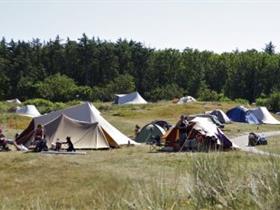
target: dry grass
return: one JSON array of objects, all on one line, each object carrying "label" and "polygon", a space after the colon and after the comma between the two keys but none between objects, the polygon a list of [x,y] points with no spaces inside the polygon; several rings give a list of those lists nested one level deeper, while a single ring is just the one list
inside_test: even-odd
[{"label": "dry grass", "polygon": [[278,154],[280,154],[280,136],[274,136],[276,137],[272,137],[268,139],[268,145],[264,145],[258,146],[258,149],[264,151],[273,153]]},{"label": "dry grass", "polygon": [[[90,151],[84,156],[64,155],[58,156],[15,152],[5,153],[0,153],[0,158],[3,162],[0,166],[0,209],[6,209],[279,209],[280,198],[279,194],[280,188],[279,180],[280,174],[280,163],[278,159],[270,157],[266,157],[235,151],[230,152],[196,153],[152,153],[147,145],[138,147],[127,147],[114,150]],[[206,111],[215,108],[226,110],[236,104],[218,103],[197,103],[185,105],[177,105],[161,102],[163,103],[134,106],[112,106],[108,104],[96,104],[106,118],[128,135],[132,135],[134,127],[136,123],[142,126],[155,119],[163,119],[175,123],[180,113],[192,114]],[[225,132],[232,137],[246,132],[256,130],[258,126],[235,123],[226,126]],[[28,124],[29,120],[22,118],[18,118],[16,126],[12,123],[5,123],[2,117],[2,122],[10,133],[14,136],[15,129]],[[258,131],[272,130],[279,129],[279,126],[265,126],[259,126]]]},{"label": "dry grass", "polygon": [[[280,176],[280,165],[278,160],[272,158],[246,154],[241,152],[214,153],[151,153],[148,146],[141,146],[114,150],[96,151],[89,151],[87,155],[81,156],[71,156],[64,155],[60,156],[33,154],[23,154],[19,152],[7,153],[1,153],[0,158],[5,160],[1,166],[0,183],[1,187],[0,196],[0,208],[5,209],[204,209],[265,209],[263,203],[259,203],[259,197],[268,192],[271,198],[267,196],[260,199],[272,199],[271,203],[266,200],[267,209],[277,209],[278,196],[277,192],[280,188],[279,184],[275,186],[275,176]],[[262,181],[267,182],[264,187]],[[269,191],[269,186],[274,188]]]}]

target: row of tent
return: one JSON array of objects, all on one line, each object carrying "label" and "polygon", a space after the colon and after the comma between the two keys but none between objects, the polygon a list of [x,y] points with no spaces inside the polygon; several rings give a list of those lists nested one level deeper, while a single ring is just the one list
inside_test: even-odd
[{"label": "row of tent", "polygon": [[[137,91],[127,94],[115,94],[115,96],[113,104],[123,105],[128,104],[146,104],[148,103]],[[179,99],[177,103],[179,104],[183,104],[187,103],[194,102],[197,100],[191,96],[187,96]],[[33,106],[35,105],[27,105],[31,107],[27,107],[21,109],[24,109],[22,110],[18,113],[22,112],[27,109],[28,110],[32,110],[28,112],[30,112],[32,117],[37,117],[33,115],[32,116],[33,112],[36,113],[36,115],[38,111],[36,112],[33,110],[37,108]],[[16,99],[7,100],[7,102],[19,105],[22,104],[20,100],[16,98]]]},{"label": "row of tent", "polygon": [[[189,131],[192,135],[190,138],[194,138],[194,134],[199,133],[203,136],[213,138],[217,141],[217,145],[221,146],[224,149],[233,148],[231,147],[236,147],[230,140],[216,124],[209,118],[205,117],[198,116],[190,120]],[[155,122],[151,122],[143,127],[140,132],[137,136],[135,140],[140,143],[148,143],[157,138],[161,138],[165,143],[171,146],[174,145],[179,138],[179,129],[175,126],[167,130],[163,128]]]},{"label": "row of tent", "polygon": [[[233,121],[254,124],[280,124],[280,122],[273,117],[267,109],[266,107],[259,107],[252,109],[248,109],[242,106],[238,106],[231,109],[226,113],[219,109],[217,109],[210,111],[205,114],[201,114],[193,115],[188,116],[188,120],[195,123],[192,129],[193,129],[205,136],[213,137],[217,139],[218,144],[223,145],[224,148],[228,148],[233,146],[229,139],[228,139],[220,129],[223,128],[223,124],[231,123]],[[142,143],[149,141],[156,137],[160,137],[166,141],[173,141],[179,138],[178,130],[174,127],[166,132],[166,130],[154,121],[148,124],[143,127],[140,132],[136,137],[136,141]]]},{"label": "row of tent", "polygon": [[28,126],[16,139],[16,143],[28,147],[34,138],[34,134],[36,127],[40,124],[44,126],[44,129],[48,146],[51,147],[51,145],[56,143],[57,140],[65,140],[66,136],[70,136],[76,149],[97,149],[116,148],[125,145],[130,145],[138,144],[122,133],[107,121],[95,107],[91,103],[85,102],[85,103],[65,109],[52,112],[36,117],[34,117]]},{"label": "row of tent", "polygon": [[252,124],[280,124],[280,121],[279,121],[273,117],[266,107],[259,107],[251,109],[248,109],[243,106],[238,106],[231,109],[226,112],[227,116],[231,119],[230,120],[237,122],[240,122]]}]

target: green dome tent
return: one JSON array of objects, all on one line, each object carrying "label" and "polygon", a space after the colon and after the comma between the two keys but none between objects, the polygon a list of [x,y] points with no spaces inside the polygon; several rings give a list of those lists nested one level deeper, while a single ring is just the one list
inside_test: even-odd
[{"label": "green dome tent", "polygon": [[146,143],[152,140],[158,136],[161,137],[165,132],[165,130],[161,127],[160,126],[153,123],[148,123],[150,124],[145,125],[141,130],[139,134],[136,136],[135,141],[141,143]]}]

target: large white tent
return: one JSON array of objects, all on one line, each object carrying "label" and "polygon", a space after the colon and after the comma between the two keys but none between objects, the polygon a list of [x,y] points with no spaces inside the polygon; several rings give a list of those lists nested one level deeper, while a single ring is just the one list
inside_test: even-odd
[{"label": "large white tent", "polygon": [[267,109],[266,107],[258,107],[254,109],[251,109],[251,110],[253,113],[261,123],[268,124],[280,124],[280,121],[279,121],[273,117]]},{"label": "large white tent", "polygon": [[17,108],[16,113],[20,115],[31,117],[37,117],[41,115],[40,113],[34,105],[28,105],[21,107]]},{"label": "large white tent", "polygon": [[116,94],[115,97],[114,103],[117,104],[121,105],[128,104],[147,104],[148,102],[137,92],[132,92],[134,93],[124,94]]},{"label": "large white tent", "polygon": [[[34,133],[35,128],[40,124],[45,125],[58,118],[62,114],[74,120],[90,123],[98,123],[107,139],[108,142],[115,142],[118,146],[130,144],[138,144],[126,136],[117,129],[106,120],[102,116],[100,112],[90,103],[87,102],[82,104],[62,110],[55,111],[39,117],[35,117],[26,129],[21,133],[17,139],[17,144],[25,144],[32,140]],[[67,136],[67,133],[64,134]]]},{"label": "large white tent", "polygon": [[108,142],[106,137],[102,129],[97,122],[93,123],[85,122],[74,120],[68,117],[63,114],[62,113],[59,117],[45,125],[44,128],[46,136],[48,146],[50,146],[58,141],[65,141],[66,136],[70,136],[72,142],[77,149],[97,149],[110,148],[110,145],[114,144],[117,146],[116,142]]}]

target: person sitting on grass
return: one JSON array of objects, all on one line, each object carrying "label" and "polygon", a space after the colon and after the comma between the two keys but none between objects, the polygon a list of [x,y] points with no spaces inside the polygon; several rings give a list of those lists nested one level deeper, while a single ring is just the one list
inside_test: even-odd
[{"label": "person sitting on grass", "polygon": [[8,146],[7,147],[7,143],[5,135],[4,135],[2,130],[0,127],[0,150],[10,151],[8,150],[10,150]]},{"label": "person sitting on grass", "polygon": [[67,152],[73,152],[71,151],[75,152],[76,151],[73,144],[71,140],[71,137],[67,136],[66,138],[66,142],[62,142],[62,144],[67,144],[68,145]]},{"label": "person sitting on grass", "polygon": [[37,140],[36,143],[35,149],[34,150],[35,152],[48,151],[47,143],[46,138],[46,137],[44,134],[44,136],[41,140]]},{"label": "person sitting on grass", "polygon": [[141,129],[139,125],[137,124],[136,124],[134,132],[135,134],[135,139],[137,137],[140,132],[140,128]]}]

